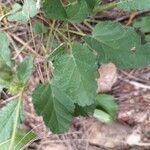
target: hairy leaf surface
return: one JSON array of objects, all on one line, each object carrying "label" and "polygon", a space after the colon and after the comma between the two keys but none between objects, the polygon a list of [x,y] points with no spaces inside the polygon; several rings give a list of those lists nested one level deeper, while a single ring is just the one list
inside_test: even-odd
[{"label": "hairy leaf surface", "polygon": [[122,68],[127,68],[142,67],[149,64],[150,62],[149,56],[150,54],[149,44],[143,45],[141,45],[141,41],[140,38],[134,30],[133,28],[129,27],[125,27],[120,24],[116,22],[113,22],[107,21],[105,22],[101,22],[97,24],[93,31],[93,33],[91,37],[86,37],[85,40],[92,49],[96,50],[96,51],[98,55],[98,60],[100,64],[105,63],[111,62]]},{"label": "hairy leaf surface", "polygon": [[61,133],[66,131],[69,129],[73,116],[74,109],[74,105],[72,101],[69,96],[65,94],[61,88],[59,86],[47,83],[47,84],[40,85],[34,90],[33,95],[33,103],[38,114],[41,115],[42,115],[46,125],[55,133]]},{"label": "hairy leaf surface", "polygon": [[121,0],[118,4],[118,8],[122,9],[126,11],[130,11],[141,10],[150,10],[150,0]]},{"label": "hairy leaf surface", "polygon": [[80,44],[74,44],[73,48],[72,49],[72,53],[71,55],[67,54],[57,59],[58,60],[54,62],[54,68],[55,66],[53,84],[54,84],[61,87],[64,92],[71,98],[74,103],[77,103],[82,106],[90,105],[94,103],[96,92],[96,76],[95,76],[97,68],[96,59],[95,55],[85,46],[83,46]]},{"label": "hairy leaf surface", "polygon": [[11,102],[7,104],[7,106],[2,108],[0,111],[0,143],[1,143],[9,139],[11,135],[13,128],[13,126],[15,122],[15,118],[17,111],[16,109],[18,102],[17,100],[15,100],[11,101]]},{"label": "hairy leaf surface", "polygon": [[69,4],[70,5],[64,6],[61,1],[62,0],[45,0],[44,5],[44,10],[46,17],[50,18],[51,19],[58,19],[62,20],[67,21],[79,22],[84,20],[89,14],[92,10],[96,4],[97,2],[97,0],[91,0],[93,1],[85,0],[78,0]]},{"label": "hairy leaf surface", "polygon": [[11,58],[9,46],[10,43],[8,38],[5,32],[1,32],[0,35],[0,55],[4,62],[9,66],[11,65],[11,59],[10,56]]}]

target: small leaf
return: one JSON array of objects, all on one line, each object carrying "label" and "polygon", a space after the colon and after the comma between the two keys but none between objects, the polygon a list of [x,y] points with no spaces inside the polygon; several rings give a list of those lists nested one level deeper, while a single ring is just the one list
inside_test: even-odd
[{"label": "small leaf", "polygon": [[72,101],[69,97],[69,96],[64,93],[62,88],[57,85],[49,84],[48,83],[46,84],[40,85],[34,90],[33,95],[33,103],[37,113],[39,114],[37,115],[42,115],[45,123],[54,133],[61,133],[66,131],[69,129],[73,116],[74,109],[74,105]]},{"label": "small leaf", "polygon": [[12,129],[13,131],[13,126],[15,122],[16,112],[17,114],[16,108],[18,104],[18,101],[17,100],[13,100],[0,110],[0,123],[1,121],[0,128],[0,143],[5,141],[9,139],[11,137]]},{"label": "small leaf", "polygon": [[99,108],[102,108],[107,114],[108,112],[109,117],[110,115],[111,121],[114,121],[116,119],[117,115],[118,107],[117,108],[117,103],[115,102],[115,98],[111,95],[101,94],[99,95],[98,95],[96,99],[97,103],[97,108],[101,109]]},{"label": "small leaf", "polygon": [[93,116],[97,119],[102,122],[106,122],[107,123],[112,122],[112,120],[111,116],[107,113],[101,110],[97,109],[95,109]]},{"label": "small leaf", "polygon": [[28,81],[30,78],[32,74],[33,64],[33,58],[30,56],[28,57],[18,66],[17,71],[17,75],[19,80],[24,82],[24,83]]},{"label": "small leaf", "polygon": [[9,66],[11,66],[11,56],[9,46],[10,43],[6,34],[7,33],[1,32],[0,35],[0,55],[4,62]]},{"label": "small leaf", "polygon": [[[13,7],[13,9],[14,13],[9,16],[8,15],[8,20],[11,21],[16,21],[25,23],[26,22],[35,16],[38,12],[37,8],[36,7],[36,2],[33,0],[25,0],[23,5],[22,10],[15,12],[16,8],[17,7]],[[15,8],[15,11],[14,9]]]}]

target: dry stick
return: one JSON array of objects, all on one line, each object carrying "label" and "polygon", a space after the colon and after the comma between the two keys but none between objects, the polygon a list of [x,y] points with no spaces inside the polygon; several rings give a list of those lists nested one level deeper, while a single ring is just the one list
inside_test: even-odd
[{"label": "dry stick", "polygon": [[9,38],[13,47],[14,47],[15,52],[16,50],[16,55],[19,59],[20,62],[24,61],[23,60],[23,58],[20,53],[18,48],[13,40],[9,34],[8,36]]},{"label": "dry stick", "polygon": [[[1,16],[5,16],[4,13],[1,2],[0,3],[0,14]],[[5,26],[9,25],[8,24],[7,19],[4,17],[2,20]]]},{"label": "dry stick", "polygon": [[15,27],[17,25],[11,25],[13,26],[4,27],[0,29],[0,32],[7,30],[8,30]]},{"label": "dry stick", "polygon": [[44,79],[43,74],[39,63],[38,66],[38,71],[37,69],[41,82],[44,83]]},{"label": "dry stick", "polygon": [[[116,21],[122,22],[123,21],[129,19],[130,15],[127,15],[116,19]],[[137,17],[143,14],[145,14],[150,12],[149,10],[145,10],[147,11],[139,11],[137,12],[135,17]]]},{"label": "dry stick", "polygon": [[11,101],[15,99],[19,96],[19,95],[20,94],[16,95],[5,100],[6,101],[1,101],[0,104],[4,105]]},{"label": "dry stick", "polygon": [[17,37],[17,36],[12,33],[9,32],[9,35],[14,38],[14,39],[25,47],[29,49],[32,53],[38,57],[39,56],[40,57],[38,53],[37,53],[27,44],[21,39]]},{"label": "dry stick", "polygon": [[[135,80],[142,82],[145,82],[145,80],[134,76],[132,74],[128,74],[128,73],[124,71],[119,69],[119,72],[120,70],[123,74],[132,79]],[[149,83],[146,79],[146,81],[148,84],[149,86],[150,83],[150,81]]]},{"label": "dry stick", "polygon": [[36,51],[36,46],[33,33],[32,24],[30,19],[29,23],[30,25],[30,29],[32,40],[33,38],[33,44]]}]

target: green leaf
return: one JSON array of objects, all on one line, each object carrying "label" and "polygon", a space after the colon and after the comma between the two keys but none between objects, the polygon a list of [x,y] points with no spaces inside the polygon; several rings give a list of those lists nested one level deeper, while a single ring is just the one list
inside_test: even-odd
[{"label": "green leaf", "polygon": [[12,69],[6,64],[4,60],[0,57],[0,85],[4,87],[10,84],[12,81],[14,77],[14,73]]},{"label": "green leaf", "polygon": [[19,11],[20,9],[21,11],[22,6],[20,4],[16,3],[12,6],[12,11],[10,11],[10,14],[13,14]]},{"label": "green leaf", "polygon": [[53,51],[49,54],[48,59],[50,61],[54,61],[55,60],[56,61],[58,59],[60,59],[58,58],[65,54],[67,53],[67,52],[63,46],[62,46],[57,49]]},{"label": "green leaf", "polygon": [[92,116],[96,107],[94,103],[93,105],[83,107],[78,105],[75,105],[75,111],[74,116]]},{"label": "green leaf", "polygon": [[17,71],[17,75],[19,80],[25,83],[26,82],[29,80],[32,74],[33,64],[33,58],[30,56],[29,56],[18,66]]},{"label": "green leaf", "polygon": [[71,5],[69,5],[66,9],[67,16],[69,21],[76,22],[80,22],[84,20],[89,14],[89,9],[87,4],[85,0],[77,0],[79,1],[75,4]]},{"label": "green leaf", "polygon": [[14,123],[15,125],[15,121],[16,119],[15,118],[17,114],[16,108],[18,104],[18,100],[13,100],[0,110],[0,123],[1,121],[0,128],[0,143],[1,143],[7,140],[11,137],[11,135],[13,128]]},{"label": "green leaf", "polygon": [[76,43],[73,46],[71,55],[67,54],[59,58],[55,61],[54,62],[54,75],[53,84],[54,84],[60,87],[63,91],[65,93],[71,98],[74,103],[76,103],[81,106],[84,106],[93,104],[95,99],[96,93],[96,75],[97,69],[96,58],[92,51],[90,50],[85,46]]},{"label": "green leaf", "polygon": [[34,90],[33,95],[33,103],[37,113],[40,115],[42,115],[45,123],[54,133],[61,133],[66,131],[69,129],[73,116],[74,109],[74,105],[72,101],[69,96],[65,93],[63,91],[59,86],[52,84],[47,83],[47,84],[40,85]]},{"label": "green leaf", "polygon": [[118,8],[121,9],[125,10],[126,11],[142,10],[150,10],[150,0],[120,0],[122,1],[118,2]]},{"label": "green leaf", "polygon": [[47,18],[53,19],[57,19],[65,21],[78,22],[80,22],[84,20],[89,14],[97,3],[97,0],[91,0],[93,1],[85,0],[78,0],[75,2],[70,3],[69,5],[65,6],[61,3],[61,0],[45,0],[44,4],[43,5],[45,14]]},{"label": "green leaf", "polygon": [[60,0],[45,0],[43,4],[43,11],[44,11],[47,18],[54,19],[66,20],[67,18],[66,10],[65,9],[62,4]]},{"label": "green leaf", "polygon": [[109,123],[113,121],[112,120],[111,116],[107,113],[99,109],[95,109],[93,116],[100,121],[103,122]]},{"label": "green leaf", "polygon": [[85,46],[76,43],[75,45],[74,43],[72,50],[72,54],[67,54],[65,53],[61,55],[58,55],[61,57],[52,57],[54,62],[54,77],[51,82],[51,84],[46,84],[38,86],[33,93],[33,103],[36,110],[39,115],[42,115],[46,124],[53,132],[60,133],[65,131],[69,128],[72,118],[74,114],[74,107],[75,109],[74,103],[76,103],[81,106],[88,106],[94,104],[96,95],[96,77],[95,75],[97,71],[96,59],[93,53]]},{"label": "green leaf", "polygon": [[33,27],[33,32],[37,34],[46,33],[48,32],[48,27],[44,26],[45,25],[39,22],[36,22]]},{"label": "green leaf", "polygon": [[11,68],[11,58],[10,58],[11,56],[9,46],[9,41],[7,35],[3,32],[1,32],[0,35],[0,84],[2,88],[3,86],[3,88],[8,86],[13,79],[13,74],[14,74],[12,69]]},{"label": "green leaf", "polygon": [[[36,136],[35,135],[32,131],[26,132],[25,132],[18,130],[16,133],[15,139],[14,143],[13,150],[21,150],[22,149],[29,143],[34,139],[35,139]],[[1,143],[0,144],[0,150],[8,150],[9,149],[10,141],[9,139],[8,141]]]},{"label": "green leaf", "polygon": [[142,17],[142,18],[135,21],[133,25],[134,27],[139,29],[141,32],[146,33],[150,33],[150,17],[148,16],[144,17]]},{"label": "green leaf", "polygon": [[1,32],[0,35],[0,55],[4,62],[9,66],[11,66],[11,56],[9,46],[10,43],[8,38],[6,34],[7,33]]},{"label": "green leaf", "polygon": [[8,20],[11,21],[16,21],[24,23],[26,22],[35,16],[38,12],[37,8],[36,7],[36,2],[33,0],[25,0],[23,6],[21,10],[16,12],[16,7],[13,7],[13,10],[11,10],[15,12],[9,16],[8,15]]},{"label": "green leaf", "polygon": [[100,109],[102,108],[107,114],[108,112],[109,117],[110,115],[110,120],[113,121],[117,118],[117,115],[118,107],[114,97],[112,95],[100,94],[102,95],[98,95],[96,99],[97,105],[97,110],[98,108]]},{"label": "green leaf", "polygon": [[149,34],[145,36],[145,40],[150,43],[150,34]]},{"label": "green leaf", "polygon": [[100,0],[85,0],[87,4],[89,9],[92,10],[93,10],[96,5],[98,5],[98,4]]},{"label": "green leaf", "polygon": [[97,53],[99,64],[107,63],[111,62],[117,65],[117,67],[124,68],[124,69],[129,68],[137,68],[142,67],[149,64],[150,62],[149,55],[150,57],[150,50],[148,45],[141,45],[141,41],[140,38],[134,30],[133,28],[129,27],[125,27],[120,24],[121,23],[107,21],[105,22],[101,22],[97,24],[93,31],[93,33],[91,37],[86,37],[85,40],[89,46],[97,52]]}]

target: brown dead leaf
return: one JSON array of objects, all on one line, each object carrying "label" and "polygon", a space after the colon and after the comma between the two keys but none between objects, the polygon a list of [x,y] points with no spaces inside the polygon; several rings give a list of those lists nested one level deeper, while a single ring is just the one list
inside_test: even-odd
[{"label": "brown dead leaf", "polygon": [[97,87],[98,85],[97,92],[98,93],[102,93],[111,91],[111,89],[114,83],[116,82],[117,78],[117,70],[116,66],[112,63],[108,63],[110,64],[105,64],[101,65],[101,66],[98,71],[99,71],[100,76],[97,81]]}]

